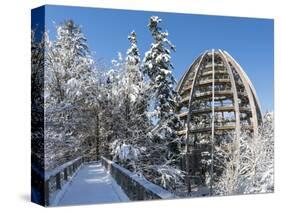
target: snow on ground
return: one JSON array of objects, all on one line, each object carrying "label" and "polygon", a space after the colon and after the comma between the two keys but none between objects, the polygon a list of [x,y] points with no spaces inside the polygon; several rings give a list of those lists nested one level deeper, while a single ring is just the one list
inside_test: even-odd
[{"label": "snow on ground", "polygon": [[90,204],[105,203],[109,203],[129,201],[129,199],[121,188],[110,175],[106,171],[102,166],[100,162],[96,162],[98,163],[87,164],[82,167],[77,174],[72,180],[72,181],[66,190],[64,194],[60,200],[57,205],[59,206],[70,205]]}]

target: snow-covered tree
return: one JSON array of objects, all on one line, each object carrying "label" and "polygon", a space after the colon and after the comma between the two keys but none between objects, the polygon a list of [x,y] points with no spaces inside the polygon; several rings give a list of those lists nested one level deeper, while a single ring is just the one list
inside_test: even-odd
[{"label": "snow-covered tree", "polygon": [[50,99],[54,98],[58,104],[66,100],[68,103],[77,101],[82,94],[82,90],[86,94],[88,87],[79,90],[79,86],[82,87],[81,83],[86,83],[90,84],[89,80],[92,80],[92,69],[93,61],[90,57],[89,51],[88,47],[86,43],[86,39],[79,26],[75,25],[72,20],[68,20],[63,24],[57,27],[57,37],[55,41],[50,44],[49,50],[47,56],[47,68],[51,71],[47,72],[48,79],[54,84],[46,88],[49,96],[50,94]]},{"label": "snow-covered tree", "polygon": [[[126,74],[128,79],[127,80],[133,83],[139,87],[141,87],[143,83],[143,75],[140,69],[140,61],[141,61],[138,47],[137,46],[137,36],[135,32],[133,30],[128,37],[128,39],[130,42],[131,43],[131,47],[127,50],[126,65]],[[137,97],[137,88],[132,92],[135,92],[136,94]],[[134,99],[136,98],[134,97],[130,97]]]},{"label": "snow-covered tree", "polygon": [[152,43],[150,50],[145,53],[143,69],[145,74],[149,77],[151,90],[152,94],[154,94],[153,105],[157,118],[161,121],[169,119],[173,114],[176,104],[176,93],[174,89],[176,82],[172,73],[173,67],[171,63],[171,54],[170,50],[175,51],[175,46],[167,39],[168,35],[168,32],[162,32],[161,28],[158,24],[162,21],[158,16],[153,16],[150,18],[150,22],[148,26],[154,40],[154,43]]},{"label": "snow-covered tree", "polygon": [[78,154],[80,142],[92,133],[91,125],[92,119],[90,119],[89,110],[93,103],[94,86],[95,80],[93,70],[93,63],[86,43],[86,39],[81,31],[80,27],[74,24],[73,20],[69,20],[57,27],[57,36],[55,41],[48,41],[46,48],[45,91],[45,108],[46,114],[45,118],[46,128],[46,157],[47,164],[56,164],[58,159],[61,163],[74,157]]},{"label": "snow-covered tree", "polygon": [[31,133],[32,139],[31,138],[32,146],[32,166],[36,166],[38,170],[40,168],[44,168],[44,157],[43,153],[44,151],[44,120],[44,67],[45,61],[44,57],[45,51],[45,41],[47,38],[45,33],[40,39],[36,39],[36,34],[39,31],[32,31],[31,44],[31,100],[32,112],[31,129],[32,135]]},{"label": "snow-covered tree", "polygon": [[223,172],[221,176],[218,176],[214,184],[214,190],[215,194],[229,195],[236,194],[242,194],[255,193],[270,192],[274,192],[274,170],[273,166],[274,158],[274,136],[273,113],[265,113],[262,126],[259,129],[259,134],[256,138],[248,132],[242,132],[240,139],[239,161],[236,160],[231,153],[231,145],[228,145],[228,149],[216,147],[215,157],[221,156],[220,161],[223,168]]},{"label": "snow-covered tree", "polygon": [[101,154],[111,159],[112,155],[109,153],[112,151],[111,146],[114,140],[124,136],[124,131],[123,118],[120,112],[121,100],[120,88],[122,84],[120,80],[123,67],[123,58],[120,52],[117,60],[112,60],[112,64],[110,70],[106,67],[98,67],[98,77],[99,81],[97,89],[99,94],[97,102],[99,106],[99,117],[100,125],[99,123],[100,139],[100,148]]},{"label": "snow-covered tree", "polygon": [[147,86],[144,82],[143,75],[140,68],[140,57],[137,42],[136,34],[134,31],[127,37],[131,44],[131,47],[127,51],[126,61],[119,61],[117,69],[121,67],[121,70],[117,71],[119,74],[120,85],[116,87],[118,91],[116,94],[117,95],[118,107],[113,111],[117,111],[114,116],[118,118],[118,124],[124,127],[120,131],[121,131],[112,144],[111,148],[113,154],[113,158],[124,166],[135,171],[137,168],[136,163],[138,159],[137,156],[141,152],[140,150],[144,144],[149,124],[146,113],[148,101],[148,97],[145,92]]},{"label": "snow-covered tree", "polygon": [[174,189],[177,182],[175,182],[178,177],[182,178],[182,173],[178,168],[177,163],[180,155],[179,148],[181,140],[175,132],[183,126],[176,114],[176,109],[180,98],[175,90],[175,80],[172,73],[173,67],[171,63],[171,50],[175,52],[175,48],[168,39],[168,32],[163,32],[160,26],[161,19],[156,16],[152,16],[148,25],[149,29],[154,40],[149,51],[146,52],[143,61],[143,70],[149,81],[149,89],[147,92],[151,98],[149,107],[151,119],[155,124],[154,128],[149,133],[150,140],[147,143],[146,159],[148,164],[148,168],[152,169],[153,178],[154,181],[159,183],[163,186],[170,189]]},{"label": "snow-covered tree", "polygon": [[123,89],[122,90],[124,96],[124,100],[123,104],[125,108],[125,120],[127,124],[127,128],[128,132],[127,133],[126,138],[134,137],[135,139],[142,135],[146,133],[148,122],[146,114],[148,97],[145,94],[147,86],[144,81],[143,73],[140,67],[140,58],[139,51],[137,45],[137,39],[136,34],[134,31],[127,37],[131,44],[131,47],[127,51],[127,55],[125,63],[125,67],[124,72],[122,78]]}]

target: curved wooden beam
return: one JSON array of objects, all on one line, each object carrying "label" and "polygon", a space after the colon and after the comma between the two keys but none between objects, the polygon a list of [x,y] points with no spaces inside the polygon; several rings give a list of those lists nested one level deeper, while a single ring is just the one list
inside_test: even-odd
[{"label": "curved wooden beam", "polygon": [[[257,112],[259,113],[261,118],[261,122],[263,121],[262,118],[259,100],[256,93],[255,89],[249,78],[245,72],[239,64],[225,51],[224,52],[229,59],[229,60],[232,64],[240,77],[245,87],[246,92],[249,99],[250,106],[252,113],[254,133],[254,137],[258,135],[258,128],[259,124],[258,121]],[[256,107],[256,103],[257,105],[259,107]]]},{"label": "curved wooden beam", "polygon": [[230,66],[224,53],[219,49],[218,52],[222,59],[224,63],[230,78],[231,82],[231,87],[233,94],[234,105],[235,117],[236,124],[235,131],[235,150],[239,150],[240,148],[240,113],[238,99],[238,95],[237,90],[233,73]]},{"label": "curved wooden beam", "polygon": [[206,51],[202,54],[201,55],[201,56],[197,57],[186,70],[183,76],[177,84],[176,89],[177,93],[178,92],[181,90],[183,82],[185,82],[185,81],[189,74],[191,70],[194,66],[196,63],[197,65],[197,61],[199,61],[202,56],[202,55],[206,53],[208,51]]},{"label": "curved wooden beam", "polygon": [[189,138],[189,134],[188,133],[190,121],[191,104],[194,92],[194,88],[196,80],[197,80],[198,74],[199,71],[202,64],[202,61],[207,53],[207,51],[206,51],[201,55],[200,60],[196,69],[195,72],[192,83],[192,86],[189,99],[188,106],[188,112],[187,121],[186,126],[187,124],[186,133],[186,143],[185,152],[187,152],[187,146]]},{"label": "curved wooden beam", "polygon": [[224,51],[225,54],[234,62],[237,67],[239,67],[239,69],[245,78],[251,89],[253,93],[257,103],[259,109],[260,111],[261,107],[259,99],[256,92],[255,88],[252,83],[248,76],[241,66],[240,65],[227,51]]}]

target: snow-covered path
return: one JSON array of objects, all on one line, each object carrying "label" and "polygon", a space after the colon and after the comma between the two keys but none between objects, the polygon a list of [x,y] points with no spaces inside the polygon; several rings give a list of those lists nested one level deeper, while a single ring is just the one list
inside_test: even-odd
[{"label": "snow-covered path", "polygon": [[105,203],[109,203],[129,201],[128,197],[126,195],[119,185],[115,181],[105,170],[102,166],[100,162],[91,164],[83,165],[66,190],[64,194],[60,200],[59,199],[58,205],[67,205],[84,204]]}]

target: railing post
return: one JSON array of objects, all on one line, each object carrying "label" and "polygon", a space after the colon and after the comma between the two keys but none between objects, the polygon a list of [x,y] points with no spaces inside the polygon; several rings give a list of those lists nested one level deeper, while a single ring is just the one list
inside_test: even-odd
[{"label": "railing post", "polygon": [[143,200],[143,191],[141,187],[139,185],[137,188],[137,200]]},{"label": "railing post", "polygon": [[[44,192],[43,201],[45,206],[51,205],[50,204],[50,195],[51,191],[50,186],[50,179],[54,179],[55,180],[54,184],[55,188],[55,191],[62,189],[63,184],[68,181],[83,163],[84,159],[83,156],[72,161],[62,165],[61,167],[57,167],[55,173],[52,173],[54,170],[50,173],[49,172],[45,173],[46,177],[44,178],[47,179],[43,182],[41,183],[44,183]],[[61,173],[63,173],[63,177],[62,178]]]},{"label": "railing post", "polygon": [[64,180],[67,181],[68,179],[68,177],[67,166],[64,170]]},{"label": "railing post", "polygon": [[57,190],[61,189],[61,180],[60,171],[57,175],[56,173],[56,188]]},{"label": "railing post", "polygon": [[111,174],[112,178],[114,178],[116,182],[124,191],[128,197],[132,200],[139,200],[160,199],[164,199],[176,197],[176,196],[162,188],[150,182],[139,177],[134,175],[133,173],[128,170],[125,169],[119,165],[114,163],[114,162],[106,160],[107,159],[102,158],[101,161],[104,168]]},{"label": "railing post", "polygon": [[69,177],[73,176],[72,175],[71,171],[69,166],[67,167],[66,167],[68,174]]},{"label": "railing post", "polygon": [[70,176],[74,175],[73,174],[72,166],[67,167],[69,168]]}]

